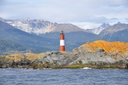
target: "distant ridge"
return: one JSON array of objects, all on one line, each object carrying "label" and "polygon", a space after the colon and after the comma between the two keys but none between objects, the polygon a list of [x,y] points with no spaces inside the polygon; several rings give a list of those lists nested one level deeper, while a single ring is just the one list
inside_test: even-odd
[{"label": "distant ridge", "polygon": [[93,33],[98,35],[99,34],[105,29],[109,27],[110,25],[107,23],[103,23],[101,26],[93,29],[86,29],[86,33],[87,32]]},{"label": "distant ridge", "polygon": [[19,29],[28,33],[30,33],[39,34],[37,35],[41,34],[53,32],[61,32],[62,30],[67,33],[68,32],[83,31],[85,30],[83,29],[82,29],[72,24],[65,23],[63,24],[54,23],[47,21],[42,20],[38,20],[34,19],[34,20],[27,19],[19,20],[21,19],[13,20],[1,19],[1,21],[3,21]]},{"label": "distant ridge", "polygon": [[104,35],[108,34],[112,34],[120,31],[127,30],[128,30],[128,24],[118,22],[118,23],[115,24],[111,26],[106,29],[105,29],[99,34],[104,34]]},{"label": "distant ridge", "polygon": [[117,22],[119,23],[113,24],[115,25],[110,26],[102,31],[99,35],[99,39],[101,39],[109,41],[121,41],[128,42],[128,36],[127,38],[128,34],[128,24]]}]

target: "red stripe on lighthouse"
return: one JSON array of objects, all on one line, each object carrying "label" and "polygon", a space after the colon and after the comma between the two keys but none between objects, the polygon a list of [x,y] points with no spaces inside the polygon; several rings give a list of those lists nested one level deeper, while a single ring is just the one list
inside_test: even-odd
[{"label": "red stripe on lighthouse", "polygon": [[65,50],[65,46],[60,46],[60,52],[66,51]]},{"label": "red stripe on lighthouse", "polygon": [[60,36],[60,40],[64,40],[64,33],[61,33]]},{"label": "red stripe on lighthouse", "polygon": [[63,30],[60,34],[60,49],[61,53],[63,51],[65,51],[65,47],[64,40],[64,35]]}]

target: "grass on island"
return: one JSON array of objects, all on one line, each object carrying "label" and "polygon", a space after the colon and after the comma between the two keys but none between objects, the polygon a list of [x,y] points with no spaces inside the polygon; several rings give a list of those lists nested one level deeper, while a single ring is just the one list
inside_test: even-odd
[{"label": "grass on island", "polygon": [[[101,65],[97,65],[83,64],[73,64],[71,65],[61,65],[63,66],[57,65],[41,65],[35,66],[33,67],[34,69],[41,68],[39,69],[43,68],[47,68],[60,69],[66,68],[69,69],[75,69],[84,68],[84,67],[97,69],[110,68],[112,69],[117,68],[122,68],[120,69],[124,68],[123,65],[115,64],[107,65],[103,65],[99,66]],[[32,68],[32,67],[31,67],[31,68]]]}]

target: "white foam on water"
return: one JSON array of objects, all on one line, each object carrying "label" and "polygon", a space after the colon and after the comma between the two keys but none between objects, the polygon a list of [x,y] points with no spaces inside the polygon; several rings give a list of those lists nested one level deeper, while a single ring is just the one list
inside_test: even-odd
[{"label": "white foam on water", "polygon": [[84,69],[90,69],[92,68],[86,67],[81,68]]}]

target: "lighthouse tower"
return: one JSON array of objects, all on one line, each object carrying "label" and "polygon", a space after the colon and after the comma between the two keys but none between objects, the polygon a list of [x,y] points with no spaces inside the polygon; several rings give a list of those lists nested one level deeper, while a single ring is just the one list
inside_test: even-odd
[{"label": "lighthouse tower", "polygon": [[64,35],[63,31],[61,31],[60,36],[60,52],[61,52],[65,51],[65,47],[64,40]]}]

